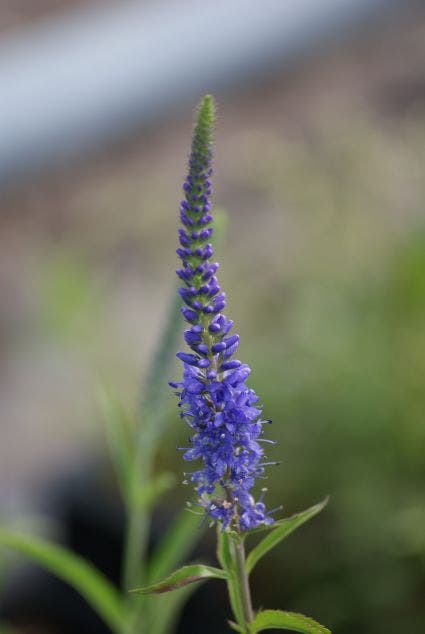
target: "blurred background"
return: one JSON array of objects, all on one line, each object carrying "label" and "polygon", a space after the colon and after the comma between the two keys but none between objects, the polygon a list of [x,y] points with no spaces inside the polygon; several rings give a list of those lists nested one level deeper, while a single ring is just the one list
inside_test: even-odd
[{"label": "blurred background", "polygon": [[[133,411],[175,288],[177,213],[189,145],[193,107],[204,92],[213,92],[218,102],[215,160],[215,202],[228,213],[227,231],[220,252],[222,285],[230,298],[228,310],[241,336],[241,358],[253,367],[251,380],[274,423],[269,435],[280,441],[272,455],[284,461],[269,474],[269,506],[283,505],[288,515],[331,495],[329,507],[261,563],[252,578],[255,603],[309,614],[341,634],[419,634],[425,631],[425,14],[423,3],[405,0],[263,0],[260,4],[236,0],[108,2],[100,0],[3,0],[0,4],[0,456],[0,511],[2,518],[55,516],[61,524],[71,507],[87,519],[91,498],[100,503],[96,521],[105,522],[119,543],[120,523],[107,466],[104,433],[96,397],[97,378],[105,379]],[[0,614],[20,632],[65,632],[60,626],[35,629],[14,604],[23,591],[28,605],[35,600],[21,578],[11,583],[11,555],[0,552]],[[186,435],[174,411],[174,397],[170,394],[170,428],[157,464],[180,477],[184,467],[175,448]],[[184,614],[179,632],[206,631],[196,595]],[[171,514],[187,500],[188,490],[177,485],[162,513]],[[93,474],[100,470],[107,493],[98,495]]]}]

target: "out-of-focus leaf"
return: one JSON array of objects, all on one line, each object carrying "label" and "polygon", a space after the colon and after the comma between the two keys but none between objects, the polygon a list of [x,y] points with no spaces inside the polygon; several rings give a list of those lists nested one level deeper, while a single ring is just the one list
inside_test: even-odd
[{"label": "out-of-focus leaf", "polygon": [[151,583],[156,581],[167,574],[189,555],[191,550],[202,534],[202,530],[199,527],[199,516],[198,516],[184,510],[172,525],[153,553],[150,561],[148,578]]},{"label": "out-of-focus leaf", "polygon": [[153,504],[157,502],[160,497],[174,486],[176,482],[176,478],[174,474],[170,472],[164,472],[152,478],[149,482],[136,488],[133,494],[135,497],[135,502],[140,508],[149,509]]},{"label": "out-of-focus leaf", "polygon": [[134,452],[131,445],[129,432],[130,428],[129,417],[122,406],[101,383],[99,384],[97,392],[100,405],[104,415],[106,434],[109,449],[118,482],[124,502],[128,502],[131,469],[134,458]]},{"label": "out-of-focus leaf", "polygon": [[182,329],[182,323],[180,311],[181,301],[176,288],[167,316],[165,325],[161,331],[160,341],[150,364],[150,371],[146,378],[141,404],[142,413],[152,433],[159,434],[162,425],[157,424],[163,421],[165,399],[170,397],[171,391],[168,387],[168,381],[172,379],[172,375],[178,344]]},{"label": "out-of-focus leaf", "polygon": [[165,325],[161,332],[159,344],[148,367],[150,370],[146,378],[144,387],[140,399],[140,407],[143,424],[137,427],[134,434],[135,456],[131,473],[129,477],[131,489],[127,533],[125,538],[123,574],[124,587],[130,588],[146,580],[146,565],[144,560],[147,548],[149,521],[145,506],[141,504],[139,496],[143,499],[145,493],[144,488],[140,489],[140,484],[150,481],[154,458],[158,443],[164,430],[164,423],[166,419],[167,399],[171,399],[171,390],[167,389],[167,383],[172,378],[172,371],[182,326],[180,311],[181,301],[176,288],[168,313]]},{"label": "out-of-focus leaf", "polygon": [[194,565],[184,566],[170,575],[161,582],[141,588],[132,590],[131,593],[146,594],[159,593],[168,592],[198,581],[216,578],[219,579],[228,579],[227,573],[222,569],[200,564],[192,564]]},{"label": "out-of-focus leaf", "polygon": [[275,546],[289,535],[300,526],[319,513],[327,504],[329,498],[325,498],[323,501],[315,505],[304,511],[287,518],[281,520],[271,525],[272,531],[257,544],[248,555],[246,562],[246,567],[249,574],[251,572],[258,561]]},{"label": "out-of-focus leaf", "polygon": [[92,564],[61,546],[50,543],[42,539],[29,536],[4,528],[0,528],[0,544],[23,554],[42,566],[74,588],[92,607],[114,632],[121,632],[125,621],[125,617],[121,600],[117,590]]},{"label": "out-of-focus leaf", "polygon": [[[251,625],[251,630],[252,634],[269,629],[282,629],[300,633],[301,634],[331,634],[331,631],[310,618],[297,613],[285,612],[278,610],[265,610],[258,613]],[[242,629],[236,629],[239,625],[233,628],[237,631],[243,632]]]},{"label": "out-of-focus leaf", "polygon": [[41,315],[41,324],[50,335],[54,334],[62,340],[72,339],[80,341],[85,340],[86,344],[90,344],[96,324],[102,309],[102,297],[94,281],[89,268],[79,253],[68,250],[61,250],[48,254],[41,271],[40,284],[38,291],[42,297],[41,304],[44,308]]},{"label": "out-of-focus leaf", "polygon": [[0,634],[17,634],[16,630],[13,629],[8,625],[1,623],[0,624]]}]

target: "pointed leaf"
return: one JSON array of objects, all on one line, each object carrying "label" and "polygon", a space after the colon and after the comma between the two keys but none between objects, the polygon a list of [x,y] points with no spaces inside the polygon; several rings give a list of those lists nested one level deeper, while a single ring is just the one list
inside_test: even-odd
[{"label": "pointed leaf", "polygon": [[227,573],[221,569],[200,564],[193,564],[195,565],[184,566],[170,575],[161,582],[143,588],[132,590],[131,593],[146,594],[168,592],[198,581],[215,578],[220,579],[227,579]]},{"label": "pointed leaf", "polygon": [[328,502],[328,497],[321,502],[304,511],[285,519],[279,521],[271,526],[273,530],[254,547],[247,557],[246,565],[248,573],[251,572],[258,561],[275,546],[300,526],[319,513],[325,507]]},{"label": "pointed leaf", "polygon": [[0,544],[23,554],[45,568],[78,591],[114,632],[120,632],[124,624],[124,617],[123,606],[118,592],[108,579],[90,563],[84,559],[59,545],[48,542],[42,539],[26,535],[4,528],[0,528]]},{"label": "pointed leaf", "polygon": [[322,626],[312,619],[299,614],[277,610],[265,610],[258,613],[251,625],[252,631],[256,633],[264,630],[273,629],[282,629],[305,634],[331,634],[330,630]]}]

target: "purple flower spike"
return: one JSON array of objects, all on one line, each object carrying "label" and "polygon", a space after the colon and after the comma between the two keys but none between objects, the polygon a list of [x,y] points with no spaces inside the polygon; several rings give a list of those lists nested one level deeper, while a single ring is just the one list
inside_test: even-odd
[{"label": "purple flower spike", "polygon": [[170,385],[179,390],[181,417],[192,429],[191,448],[184,453],[183,459],[201,461],[202,467],[190,475],[205,513],[213,520],[220,523],[222,527],[242,531],[273,522],[261,499],[257,503],[251,493],[257,477],[262,475],[267,463],[260,437],[263,432],[258,395],[245,384],[251,369],[239,361],[231,358],[238,347],[240,337],[236,334],[227,336],[234,324],[220,312],[226,307],[225,296],[215,275],[219,264],[210,261],[214,250],[209,240],[213,232],[210,196],[211,190],[212,129],[214,118],[214,104],[211,96],[206,96],[201,102],[195,127],[189,164],[189,173],[183,187],[185,198],[180,207],[182,224],[191,230],[179,229],[181,248],[176,251],[184,266],[176,272],[185,285],[178,292],[187,306],[182,308],[183,317],[192,325],[183,335],[194,354],[180,351],[177,356],[183,363],[183,380]]}]

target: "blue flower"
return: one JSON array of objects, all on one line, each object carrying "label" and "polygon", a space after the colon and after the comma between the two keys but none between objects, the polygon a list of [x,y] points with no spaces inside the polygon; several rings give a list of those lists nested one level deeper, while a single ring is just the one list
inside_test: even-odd
[{"label": "blue flower", "polygon": [[214,521],[220,522],[223,528],[230,527],[237,530],[245,530],[273,522],[262,501],[255,501],[251,493],[257,478],[264,478],[263,424],[271,422],[261,420],[262,408],[255,392],[245,384],[251,369],[233,357],[239,345],[239,335],[230,333],[234,324],[222,312],[226,305],[226,296],[221,290],[216,274],[219,264],[211,261],[214,249],[209,241],[213,232],[210,196],[211,192],[212,130],[214,119],[214,103],[209,95],[200,102],[189,162],[189,172],[183,187],[185,197],[180,207],[180,216],[183,227],[179,229],[180,248],[176,250],[183,266],[176,272],[185,285],[178,291],[185,305],[181,308],[183,316],[190,326],[184,333],[184,338],[192,352],[178,352],[177,357],[183,362],[183,381],[170,384],[178,390],[181,418],[191,427],[190,447],[185,449],[184,460],[199,460],[203,467],[189,474],[205,513]]}]

